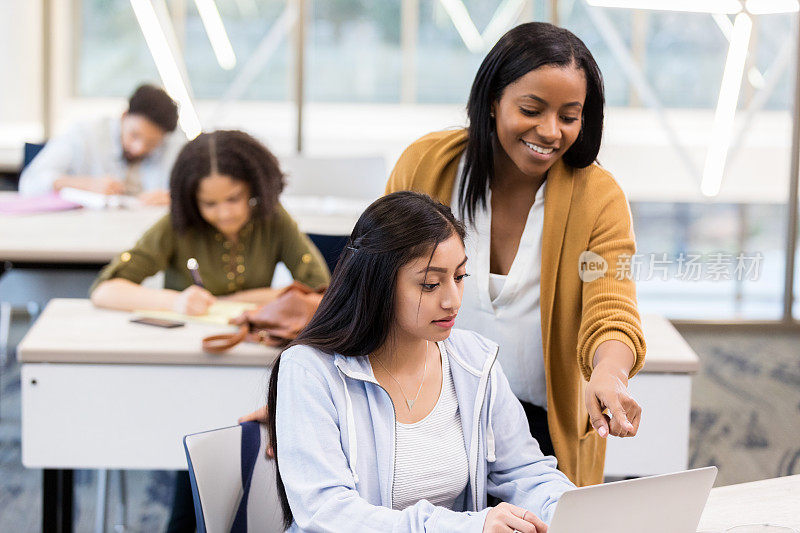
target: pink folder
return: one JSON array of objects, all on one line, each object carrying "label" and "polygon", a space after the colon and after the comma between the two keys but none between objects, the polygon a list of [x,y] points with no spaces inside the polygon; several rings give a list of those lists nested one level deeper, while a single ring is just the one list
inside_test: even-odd
[{"label": "pink folder", "polygon": [[62,199],[58,194],[54,193],[49,195],[30,197],[26,197],[18,196],[12,199],[0,201],[0,213],[16,215],[41,213],[61,211],[82,208],[79,204]]}]

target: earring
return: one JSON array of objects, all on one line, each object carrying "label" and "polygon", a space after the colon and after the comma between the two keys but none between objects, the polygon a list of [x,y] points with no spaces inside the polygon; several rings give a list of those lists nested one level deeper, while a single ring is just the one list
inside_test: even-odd
[{"label": "earring", "polygon": [[248,200],[248,204],[251,208],[256,206],[258,203],[258,198],[254,197],[252,197]]}]

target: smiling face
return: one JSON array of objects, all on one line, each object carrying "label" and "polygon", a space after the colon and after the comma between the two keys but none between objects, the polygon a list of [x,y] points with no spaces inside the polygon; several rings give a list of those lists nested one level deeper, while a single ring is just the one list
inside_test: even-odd
[{"label": "smiling face", "polygon": [[575,142],[580,134],[582,123],[582,112],[586,97],[586,79],[584,73],[574,65],[564,67],[556,66],[544,66],[529,72],[506,87],[499,100],[492,105],[492,111],[495,117],[497,140],[502,150],[501,163],[512,163],[510,167],[529,177],[541,177]]},{"label": "smiling face", "polygon": [[229,175],[212,174],[199,181],[196,198],[199,211],[204,220],[210,224],[229,239],[235,239],[239,232],[248,221],[251,215],[251,209],[249,202],[251,193],[249,185],[242,181],[232,179]]},{"label": "smiling face", "polygon": [[449,335],[460,307],[463,293],[463,280],[466,275],[466,258],[463,242],[456,234],[452,234],[448,239],[439,243],[432,257],[426,254],[401,267],[398,272],[396,284],[395,333],[413,339],[423,339],[434,342],[446,339]]}]

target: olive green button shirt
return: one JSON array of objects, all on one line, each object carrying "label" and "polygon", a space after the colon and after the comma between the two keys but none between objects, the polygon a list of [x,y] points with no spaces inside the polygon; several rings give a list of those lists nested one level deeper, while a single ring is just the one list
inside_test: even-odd
[{"label": "olive green button shirt", "polygon": [[330,275],[323,257],[307,236],[299,231],[296,223],[279,203],[273,212],[264,219],[250,220],[240,232],[238,243],[228,240],[211,226],[190,229],[180,235],[172,226],[170,215],[164,217],[153,225],[139,240],[133,248],[122,253],[103,269],[91,287],[90,293],[103,281],[115,278],[122,278],[137,283],[161,271],[165,271],[165,288],[181,291],[193,285],[193,279],[186,265],[189,258],[195,258],[199,266],[199,273],[206,289],[217,297],[245,290],[268,287],[272,280],[276,264],[281,261],[288,267],[294,279],[315,288],[328,283]]}]

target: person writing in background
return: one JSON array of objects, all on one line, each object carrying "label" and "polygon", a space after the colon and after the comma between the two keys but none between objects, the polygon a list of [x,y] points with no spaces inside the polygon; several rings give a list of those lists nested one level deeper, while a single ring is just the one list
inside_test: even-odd
[{"label": "person writing in background", "polygon": [[[276,157],[252,136],[239,131],[218,131],[199,135],[182,149],[172,170],[170,182],[171,211],[146,232],[132,249],[122,253],[103,269],[90,290],[91,300],[97,306],[123,310],[150,309],[173,310],[182,314],[201,315],[219,298],[262,304],[269,302],[277,294],[270,286],[277,263],[283,262],[296,280],[315,288],[328,284],[329,278],[328,268],[320,253],[277,200],[285,182]],[[184,471],[177,474],[173,509],[167,531],[195,531],[195,518],[188,473]],[[139,285],[144,279],[163,270],[165,274],[164,289],[152,289]],[[191,258],[197,267],[194,274],[187,265]]]},{"label": "person writing in background", "polygon": [[[637,433],[642,409],[627,391],[628,381],[644,364],[645,346],[636,300],[635,282],[620,269],[622,261],[636,252],[628,200],[610,173],[595,162],[602,140],[604,109],[603,81],[600,70],[586,45],[569,31],[543,22],[521,24],[505,34],[486,56],[475,77],[467,105],[468,128],[430,133],[410,145],[397,161],[385,191],[417,190],[450,206],[467,225],[466,248],[474,274],[465,281],[463,303],[457,325],[489,337],[500,345],[500,357],[515,395],[523,402],[531,430],[545,454],[555,454],[560,469],[578,486],[603,482],[605,436],[631,437]],[[580,268],[587,257],[608,267],[598,279],[582,277]]]},{"label": "person writing in background", "polygon": [[178,120],[178,109],[176,104],[163,89],[150,85],[141,85],[130,98],[127,109],[120,118],[110,117],[76,124],[62,134],[51,139],[20,175],[19,193],[27,196],[47,194],[67,187],[108,195],[129,195],[138,197],[143,203],[151,205],[165,205],[169,203],[168,185],[169,173],[176,156],[186,140],[182,133],[175,131]]},{"label": "person writing in background", "polygon": [[[269,434],[277,464],[277,485],[285,526],[291,532],[424,532],[545,533],[561,494],[575,487],[557,467],[554,457],[544,455],[528,430],[524,410],[512,392],[499,361],[496,343],[471,331],[452,329],[460,308],[469,266],[463,243],[464,227],[447,207],[422,194],[402,190],[374,201],[359,218],[319,307],[309,324],[274,363],[269,385]],[[487,494],[504,502],[487,508]]]},{"label": "person writing in background", "polygon": [[[122,253],[103,269],[90,290],[91,300],[97,306],[123,310],[146,309],[169,310],[195,315],[203,314],[217,298],[262,304],[270,301],[276,292],[269,288],[277,262],[283,262],[292,273],[293,278],[315,288],[327,284],[329,273],[324,260],[316,248],[277,200],[283,186],[283,176],[276,157],[252,136],[239,131],[219,131],[200,135],[184,147],[176,160],[170,179],[171,211],[147,231],[133,248]],[[165,274],[164,289],[152,289],[139,285],[144,279],[163,270]],[[188,267],[197,264],[194,274]]]}]

